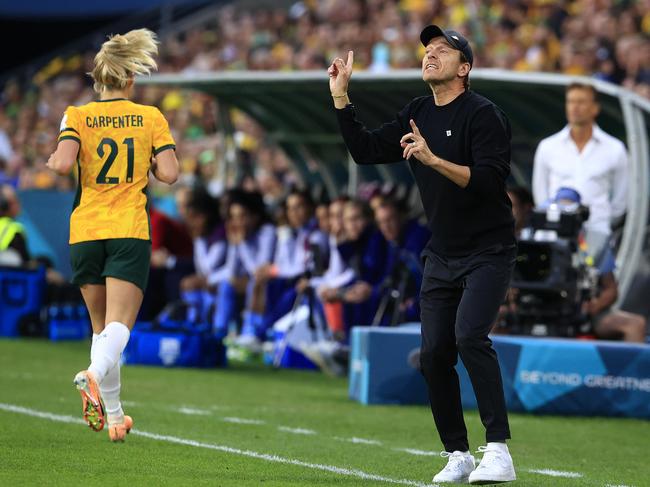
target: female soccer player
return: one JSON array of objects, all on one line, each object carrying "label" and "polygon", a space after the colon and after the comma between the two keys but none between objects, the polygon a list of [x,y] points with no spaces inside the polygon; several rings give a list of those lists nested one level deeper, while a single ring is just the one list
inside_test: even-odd
[{"label": "female soccer player", "polygon": [[70,249],[74,283],[79,285],[90,314],[93,330],[90,367],[76,375],[73,381],[82,396],[83,418],[94,431],[101,431],[107,418],[110,440],[123,441],[133,424],[132,418],[124,415],[120,401],[120,356],[127,343],[142,301],[148,278],[151,248],[146,187],[150,170],[157,179],[168,184],[174,183],[178,176],[179,167],[175,152],[175,145],[166,120],[157,108],[129,102],[136,75],[148,74],[157,67],[153,57],[158,51],[156,35],[147,29],[140,29],[109,37],[95,57],[92,78],[100,99],[79,107],[68,106],[62,120],[57,149],[48,160],[47,166],[60,174],[68,174],[76,160],[78,173],[78,188],[70,220]]}]

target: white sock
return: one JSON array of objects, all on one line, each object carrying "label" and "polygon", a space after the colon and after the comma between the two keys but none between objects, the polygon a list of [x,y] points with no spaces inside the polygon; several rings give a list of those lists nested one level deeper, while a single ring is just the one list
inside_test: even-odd
[{"label": "white sock", "polygon": [[90,354],[91,364],[92,362],[94,357],[96,348],[95,349],[95,344],[99,336],[99,334],[93,333],[92,338],[92,342],[91,347]]},{"label": "white sock", "polygon": [[121,354],[129,340],[130,332],[127,326],[118,322],[110,322],[105,328],[96,340],[91,352],[92,358],[92,362],[88,369],[92,373],[100,386],[110,370],[119,362]]},{"label": "white sock", "polygon": [[114,423],[122,423],[124,414],[121,406],[120,397],[120,390],[121,386],[120,379],[120,364],[118,360],[118,363],[108,371],[100,386],[100,390],[108,418],[109,424]]},{"label": "white sock", "polygon": [[[119,361],[116,365],[108,371],[100,386],[100,391],[108,417],[109,423],[122,423],[124,415],[119,398],[121,385],[120,382],[120,364]],[[95,358],[97,349],[95,345],[99,335],[94,333],[92,337],[91,356],[91,362]]]}]

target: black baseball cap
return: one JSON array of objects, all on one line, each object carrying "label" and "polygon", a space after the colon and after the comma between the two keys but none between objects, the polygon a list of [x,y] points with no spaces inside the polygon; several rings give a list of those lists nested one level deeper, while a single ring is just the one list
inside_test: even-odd
[{"label": "black baseball cap", "polygon": [[429,25],[423,29],[420,35],[420,39],[425,48],[433,38],[442,36],[455,49],[461,51],[469,63],[471,68],[473,64],[473,53],[470,45],[466,38],[456,31],[452,30],[444,30],[435,25]]}]

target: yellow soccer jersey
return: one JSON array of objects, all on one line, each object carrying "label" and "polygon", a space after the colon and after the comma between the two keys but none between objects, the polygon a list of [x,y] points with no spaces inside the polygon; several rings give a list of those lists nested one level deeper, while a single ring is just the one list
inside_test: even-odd
[{"label": "yellow soccer jersey", "polygon": [[70,244],[86,241],[116,238],[132,238],[150,240],[150,233],[146,189],[152,157],[164,150],[176,147],[165,118],[156,107],[140,105],[125,99],[95,101],[79,107],[68,106],[62,121],[59,140],[72,139],[79,141],[78,166],[79,179],[77,193],[70,221]]}]

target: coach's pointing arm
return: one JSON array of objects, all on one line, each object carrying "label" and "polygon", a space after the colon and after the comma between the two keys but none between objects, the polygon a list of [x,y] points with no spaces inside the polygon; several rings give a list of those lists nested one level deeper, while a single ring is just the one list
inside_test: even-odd
[{"label": "coach's pointing arm", "polygon": [[485,106],[476,112],[469,124],[472,162],[470,166],[442,159],[431,151],[415,123],[410,117],[411,102],[398,113],[393,121],[384,124],[376,130],[368,130],[356,119],[354,107],[351,103],[347,91],[353,68],[353,52],[349,51],[346,63],[340,58],[335,59],[328,69],[330,89],[343,138],[355,162],[359,164],[377,164],[397,162],[414,158],[435,170],[462,188],[484,195],[493,195],[504,185],[510,171],[510,126],[504,114],[496,106]]},{"label": "coach's pointing arm", "polygon": [[350,153],[357,164],[377,164],[399,162],[403,160],[400,139],[409,129],[404,123],[408,124],[408,115],[405,115],[407,108],[400,112],[395,120],[384,124],[378,129],[371,131],[367,129],[356,119],[354,107],[351,103],[347,93],[348,85],[353,70],[353,51],[349,51],[346,63],[340,58],[335,59],[328,69],[330,89],[339,122],[341,133]]}]

